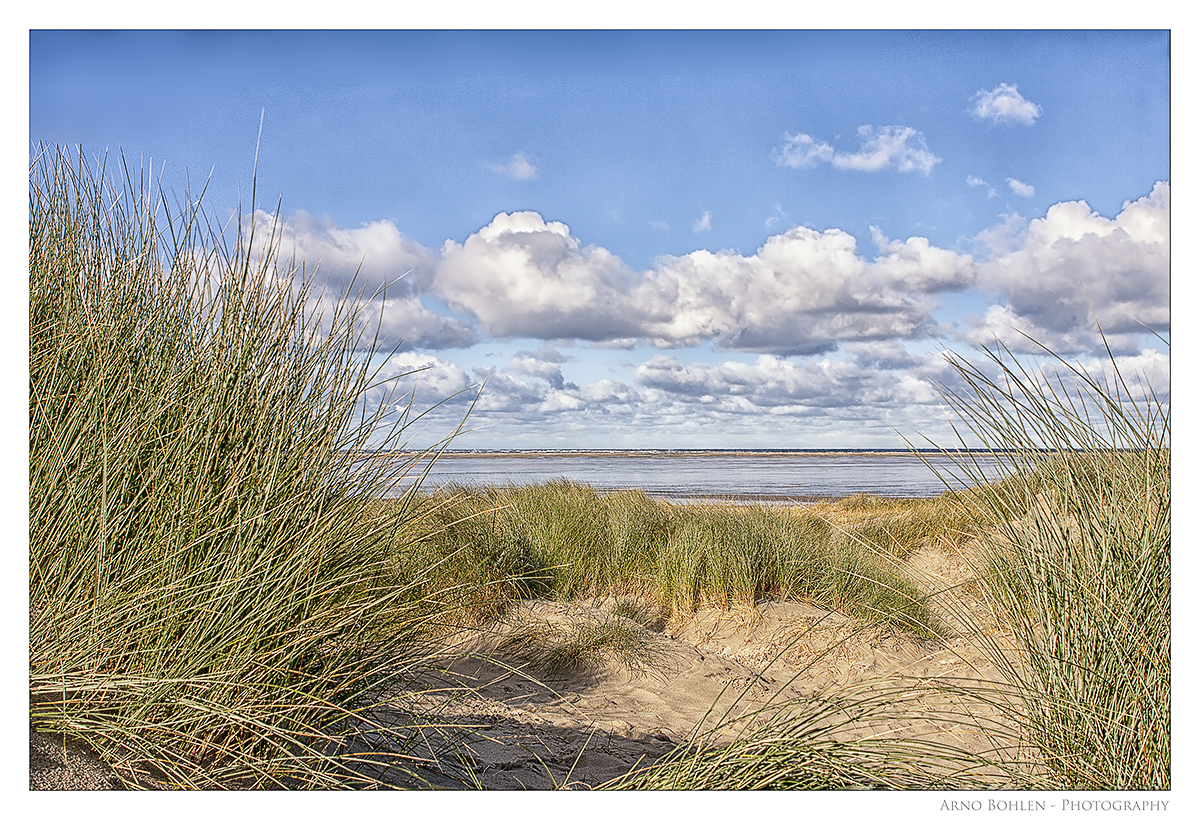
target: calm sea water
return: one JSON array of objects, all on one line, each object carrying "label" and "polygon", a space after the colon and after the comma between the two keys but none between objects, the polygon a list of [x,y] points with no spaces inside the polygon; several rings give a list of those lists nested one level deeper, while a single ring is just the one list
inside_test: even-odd
[{"label": "calm sea water", "polygon": [[[468,486],[523,485],[566,479],[606,490],[638,488],[653,496],[679,502],[718,498],[766,503],[802,503],[823,498],[837,498],[862,493],[891,497],[930,497],[942,493],[947,486],[921,457],[908,452],[814,451],[750,451],[716,452],[697,451],[541,452],[480,452],[443,454],[432,467],[422,486],[427,490],[451,483]],[[964,477],[947,456],[927,453],[925,457],[958,488]],[[994,460],[976,455],[993,476],[1000,474]],[[395,486],[389,495],[399,495],[410,481]]]}]

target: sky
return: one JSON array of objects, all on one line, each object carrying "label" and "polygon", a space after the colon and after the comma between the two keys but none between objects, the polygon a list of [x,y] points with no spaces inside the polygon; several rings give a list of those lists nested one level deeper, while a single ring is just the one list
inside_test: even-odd
[{"label": "sky", "polygon": [[947,409],[938,389],[956,386],[947,351],[978,360],[978,347],[1003,342],[1019,355],[1036,356],[1030,338],[1099,372],[1106,364],[1105,340],[1124,375],[1142,378],[1170,400],[1170,35],[1164,31],[31,31],[29,35],[29,141],[80,145],[150,166],[169,192],[206,187],[209,210],[269,222],[278,208],[283,256],[298,255],[320,279],[388,290],[366,306],[382,327],[381,374],[400,375],[418,407],[438,407],[411,430],[414,445],[426,445],[453,431],[475,402],[455,448],[894,448],[924,436],[948,444]]}]

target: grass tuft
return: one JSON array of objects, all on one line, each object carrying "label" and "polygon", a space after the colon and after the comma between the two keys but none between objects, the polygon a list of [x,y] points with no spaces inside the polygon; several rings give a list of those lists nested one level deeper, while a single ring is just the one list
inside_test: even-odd
[{"label": "grass tuft", "polygon": [[[648,601],[671,617],[684,619],[703,606],[751,606],[767,597],[798,599],[925,633],[933,625],[916,589],[895,569],[893,556],[906,553],[944,528],[949,505],[936,499],[905,506],[900,502],[883,502],[865,509],[859,501],[800,509],[724,506],[677,506],[655,501],[639,490],[603,494],[590,487],[562,480],[539,485],[483,489],[452,487],[416,499],[413,526],[419,534],[398,542],[396,562],[438,568],[429,574],[432,587],[461,589],[462,611],[475,612],[474,624],[500,617],[513,600],[545,596],[562,601],[626,595]],[[864,538],[888,544],[887,555],[879,554]]]},{"label": "grass tuft", "polygon": [[[147,782],[182,788],[333,786],[371,782],[344,752],[342,739],[376,688],[404,678],[425,656],[422,634],[439,613],[422,595],[425,572],[400,573],[383,545],[404,533],[413,513],[404,503],[372,508],[371,489],[389,485],[409,464],[363,469],[353,454],[369,445],[398,444],[405,418],[388,417],[388,402],[367,413],[360,402],[374,385],[373,340],[349,299],[324,316],[310,312],[311,279],[277,260],[274,227],[266,234],[241,220],[229,245],[192,200],[175,210],[149,180],[122,163],[115,179],[105,164],[59,150],[42,150],[31,169],[29,209],[30,715],[32,727],[88,740],[131,786]],[[407,743],[404,728],[392,732],[399,749]],[[413,767],[407,753],[395,755],[395,765]]]},{"label": "grass tuft", "polygon": [[[998,377],[987,377],[978,367],[960,359],[953,362],[966,387],[948,396],[965,426],[1011,469],[1012,477],[962,497],[971,508],[998,522],[985,541],[977,569],[987,598],[1012,635],[1006,644],[975,631],[1008,678],[1020,702],[1025,742],[1033,745],[1062,788],[1134,790],[1170,788],[1170,660],[1171,638],[1170,504],[1170,412],[1147,386],[1127,381],[1111,359],[1112,375],[1106,378],[1056,356],[1053,376],[1021,366],[1004,348],[987,352]],[[971,476],[979,473],[969,459],[960,466]]]}]

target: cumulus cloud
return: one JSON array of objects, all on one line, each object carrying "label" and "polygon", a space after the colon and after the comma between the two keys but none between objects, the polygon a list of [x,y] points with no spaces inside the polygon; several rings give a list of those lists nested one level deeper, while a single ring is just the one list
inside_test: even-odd
[{"label": "cumulus cloud", "polygon": [[752,362],[736,362],[683,364],[673,356],[658,355],[639,366],[633,375],[637,385],[648,390],[647,400],[682,399],[725,413],[761,413],[810,415],[817,409],[853,408],[866,405],[878,406],[898,402],[936,403],[938,398],[931,385],[910,374],[893,374],[874,368],[864,368],[851,361],[809,360],[797,362],[763,354]]},{"label": "cumulus cloud", "polygon": [[1014,353],[1029,354],[1040,354],[1044,352],[1040,345],[1061,354],[1076,353],[1092,349],[1095,342],[1093,328],[1075,324],[1064,331],[1042,326],[1031,317],[1008,304],[1001,305],[997,304],[988,307],[983,316],[971,321],[972,326],[965,336],[974,344],[992,347],[999,343]]},{"label": "cumulus cloud", "polygon": [[699,219],[693,224],[693,231],[697,233],[711,231],[711,214],[709,211],[705,211]]},{"label": "cumulus cloud", "polygon": [[[358,323],[365,337],[374,337],[375,330],[379,330],[379,347],[384,348],[396,346],[436,349],[469,347],[479,341],[478,333],[458,319],[441,315],[430,310],[415,295],[396,299],[368,299],[357,302]],[[326,295],[313,301],[313,306],[330,315],[336,307],[335,300]]]},{"label": "cumulus cloud", "polygon": [[973,260],[969,256],[933,246],[925,237],[910,237],[907,241],[889,240],[876,226],[870,226],[871,234],[880,254],[872,268],[878,278],[904,291],[921,293],[963,289],[973,282]]},{"label": "cumulus cloud", "polygon": [[835,154],[832,146],[826,143],[817,141],[810,135],[804,133],[790,134],[784,134],[784,144],[776,149],[775,156],[777,163],[783,166],[793,168],[802,168],[813,167],[819,162],[830,162]]},{"label": "cumulus cloud", "polygon": [[978,91],[974,98],[973,116],[981,120],[990,120],[994,123],[1013,122],[1031,125],[1041,113],[1041,107],[1023,98],[1015,84],[1001,83],[989,91],[985,89]]},{"label": "cumulus cloud", "polygon": [[394,353],[378,369],[376,383],[365,397],[368,412],[372,412],[385,402],[392,418],[401,413],[410,405],[419,412],[443,403],[455,414],[461,417],[464,408],[477,394],[479,383],[458,366],[430,355],[409,351]]},{"label": "cumulus cloud", "polygon": [[924,136],[913,128],[905,126],[883,126],[877,129],[865,124],[858,129],[858,135],[864,141],[859,151],[853,154],[836,153],[831,161],[835,167],[854,170],[875,171],[893,167],[902,172],[918,171],[926,175],[930,173],[934,165],[942,160],[927,149]]},{"label": "cumulus cloud", "polygon": [[433,280],[438,261],[436,254],[405,235],[392,223],[384,219],[345,229],[326,219],[319,219],[299,210],[277,226],[272,215],[260,210],[253,215],[259,235],[268,235],[273,228],[278,238],[278,252],[280,260],[303,262],[303,271],[313,282],[311,310],[328,318],[347,298],[359,306],[360,327],[371,332],[378,326],[383,347],[404,343],[431,348],[465,347],[479,340],[476,332],[458,319],[434,313],[419,298]]},{"label": "cumulus cloud", "polygon": [[548,346],[536,351],[521,350],[509,359],[508,363],[498,368],[474,368],[473,373],[477,383],[484,386],[475,407],[482,416],[496,414],[510,418],[542,419],[546,413],[561,414],[584,408],[589,402],[577,385],[566,381],[562,373],[561,364],[571,359]]},{"label": "cumulus cloud", "polygon": [[[476,380],[488,379],[468,426],[491,437],[475,446],[546,446],[549,441],[563,445],[642,446],[650,439],[664,446],[702,446],[716,435],[737,437],[747,446],[778,446],[785,440],[795,446],[898,446],[895,429],[929,431],[944,423],[944,407],[934,384],[954,373],[940,353],[910,355],[899,345],[867,343],[855,346],[850,356],[790,360],[769,354],[738,361],[685,363],[673,355],[658,354],[636,366],[628,380],[609,378],[577,386],[548,379],[537,355],[524,350],[495,371],[474,370]],[[463,405],[453,403],[437,410],[444,425],[458,424]]]},{"label": "cumulus cloud", "polygon": [[831,350],[843,341],[921,337],[931,332],[935,293],[969,286],[974,275],[972,257],[932,246],[924,237],[893,242],[878,236],[879,253],[872,262],[860,255],[854,238],[841,230],[816,231],[802,226],[772,237],[752,256],[727,250],[660,257],[653,269],[638,276],[605,249],[582,245],[562,223],[546,222],[536,213],[499,214],[492,223],[460,245],[447,241],[433,289],[455,309],[471,312],[487,334],[501,338],[580,339],[622,348],[640,339],[664,348],[712,342],[723,348],[782,354],[803,354]]},{"label": "cumulus cloud", "polygon": [[[580,339],[611,348],[647,343],[663,349],[711,344],[722,349],[783,356],[827,354],[845,344],[862,371],[898,370],[907,362],[903,341],[935,337],[947,331],[934,320],[940,294],[976,286],[999,297],[967,330],[968,340],[986,343],[998,338],[1021,350],[1023,332],[1068,354],[1095,348],[1094,315],[1122,354],[1135,352],[1144,325],[1158,332],[1169,332],[1169,186],[1160,182],[1148,196],[1127,204],[1113,220],[1096,214],[1083,202],[1061,202],[1028,223],[1016,216],[976,238],[988,261],[934,245],[922,236],[894,241],[872,226],[873,256],[863,252],[848,232],[797,227],[771,237],[752,255],[724,249],[660,257],[649,271],[635,272],[604,248],[583,244],[565,225],[532,212],[501,214],[462,243],[446,241],[440,260],[385,221],[346,230],[301,214],[283,229],[283,253],[318,261],[336,284],[345,284],[360,266],[359,280],[369,286],[412,273],[362,305],[361,321],[380,324],[385,344],[405,342],[426,350],[470,345],[482,338]],[[497,373],[540,403],[549,400],[546,390],[580,395],[561,373],[562,354],[546,346],[537,352],[523,351]],[[341,293],[331,286],[318,305],[333,309]],[[436,296],[466,319],[449,315],[431,299]],[[559,396],[553,406],[566,409],[572,402]]]},{"label": "cumulus cloud", "polygon": [[[562,370],[571,357],[552,345],[532,344],[492,370],[464,368],[426,353],[406,351],[388,359],[383,376],[405,375],[392,402],[400,407],[411,397],[419,409],[459,396],[426,418],[452,430],[483,380],[488,381],[470,426],[538,424],[539,437],[558,430],[569,441],[662,433],[680,446],[740,428],[756,436],[795,431],[798,419],[815,437],[795,446],[813,446],[823,430],[847,447],[845,430],[886,440],[892,428],[929,430],[941,418],[935,384],[955,384],[955,374],[938,354],[918,354],[914,341],[946,334],[935,318],[939,294],[974,287],[997,298],[961,337],[985,345],[1000,339],[1016,352],[1039,352],[1021,333],[1104,369],[1092,316],[1099,317],[1125,373],[1140,369],[1161,396],[1169,390],[1169,359],[1144,349],[1144,325],[1169,333],[1169,186],[1165,181],[1109,219],[1080,202],[1061,202],[1033,221],[1012,215],[977,238],[976,258],[914,237],[896,241],[872,226],[871,247],[864,250],[844,230],[797,227],[769,238],[751,255],[725,249],[659,257],[650,270],[635,272],[604,248],[586,245],[565,226],[528,211],[501,215],[461,243],[447,241],[439,257],[383,220],[348,229],[300,213],[282,229],[282,254],[317,262],[332,284],[317,306],[333,307],[355,271],[368,288],[390,281],[387,292],[363,304],[365,322],[381,319],[385,341],[407,340],[428,349],[471,344],[481,338],[582,339],[603,347],[658,346],[661,354],[628,364],[631,376],[575,385]],[[685,363],[670,349],[702,345],[760,355],[740,361]],[[544,446],[544,441],[499,439],[486,446]],[[435,295],[468,319],[440,315]],[[968,176],[967,186],[984,187],[985,181]],[[385,399],[382,387],[369,397],[377,403]]]},{"label": "cumulus cloud", "polygon": [[[727,434],[750,421],[757,436],[781,431],[793,436],[799,419],[810,429],[844,430],[846,422],[853,422],[856,433],[893,438],[892,425],[911,416],[932,413],[940,398],[919,372],[921,361],[907,373],[864,367],[852,361],[810,360],[796,362],[765,354],[751,361],[687,364],[670,355],[657,355],[637,366],[630,381],[609,378],[579,386],[547,379],[536,359],[523,352],[496,371],[476,369],[469,395],[474,400],[473,388],[486,377],[487,381],[469,427],[520,431],[527,425],[537,431],[536,440],[521,442],[511,436],[493,440],[492,446],[544,446],[558,434],[565,441],[578,441],[581,435],[613,444],[650,434],[677,447],[682,442],[675,437],[702,435],[706,429]],[[448,422],[456,422],[462,403],[447,405],[434,412]],[[466,375],[452,368],[444,389],[452,389],[463,381]],[[419,364],[422,357],[413,357],[404,364]]]},{"label": "cumulus cloud", "polygon": [[697,344],[710,339],[723,348],[784,354],[808,354],[832,350],[841,341],[922,337],[930,328],[933,304],[927,294],[966,286],[973,276],[971,257],[931,246],[926,239],[916,238],[903,242],[886,242],[880,256],[872,263],[860,256],[854,237],[836,229],[819,232],[802,226],[772,237],[755,254],[747,257],[732,251],[696,251],[681,257],[663,257],[637,288],[635,301],[646,312],[641,335],[662,347]]},{"label": "cumulus cloud", "polygon": [[686,365],[673,356],[657,355],[637,368],[633,377],[637,384],[669,393],[697,398],[707,397],[724,401],[730,410],[750,405],[757,406],[829,401],[834,394],[829,373],[816,362],[794,363],[769,355],[760,356],[755,363],[727,362],[717,365],[698,363]]},{"label": "cumulus cloud", "polygon": [[1035,195],[1035,191],[1034,187],[1014,178],[1008,177],[1007,182],[1012,192],[1018,196],[1027,197],[1031,197]]},{"label": "cumulus cloud", "polygon": [[510,372],[545,379],[550,386],[560,391],[568,389],[577,389],[577,385],[565,382],[560,365],[569,359],[552,348],[544,347],[537,352],[521,351],[512,358],[506,370]]},{"label": "cumulus cloud", "polygon": [[[410,293],[421,288],[431,279],[438,260],[433,252],[405,235],[390,221],[382,220],[366,223],[356,228],[342,228],[327,219],[319,219],[299,209],[278,227],[280,258],[303,260],[310,274],[316,272],[334,288],[349,288],[352,282],[356,289],[366,289],[368,293],[385,286],[393,293]],[[260,228],[271,225],[274,216],[258,210],[255,217]]]},{"label": "cumulus cloud", "polygon": [[562,222],[547,222],[535,212],[501,213],[488,225],[459,244],[449,239],[442,247],[442,260],[433,289],[454,309],[472,312],[485,332],[496,338],[530,337],[544,339],[571,338],[595,341],[638,336],[637,309],[629,300],[633,273],[621,260],[602,247],[584,246]]},{"label": "cumulus cloud", "polygon": [[1144,349],[1135,353],[1115,356],[1111,360],[1107,356],[1082,363],[1089,374],[1110,385],[1115,385],[1118,372],[1135,401],[1153,397],[1162,402],[1169,402],[1171,389],[1171,356],[1152,349]]},{"label": "cumulus cloud", "polygon": [[[1083,201],[1058,203],[1050,208],[1044,218],[1032,220],[1012,249],[998,254],[980,267],[979,286],[1004,295],[1006,302],[989,309],[969,338],[984,343],[994,336],[1021,345],[1015,328],[1064,352],[1086,351],[1096,346],[1095,321],[1099,322],[1112,341],[1129,346],[1147,327],[1157,332],[1169,332],[1170,217],[1169,184],[1159,181],[1148,196],[1126,203],[1114,220],[1098,215]],[[1119,334],[1134,334],[1120,341]]]},{"label": "cumulus cloud", "polygon": [[819,162],[828,162],[838,169],[873,172],[893,168],[901,172],[919,172],[927,176],[941,159],[928,150],[924,135],[911,127],[898,125],[882,126],[863,125],[856,130],[862,144],[857,152],[836,151],[829,143],[819,142],[806,133],[785,134],[783,144],[774,152],[777,163],[786,167],[797,168],[813,167]]},{"label": "cumulus cloud", "polygon": [[493,172],[514,180],[531,180],[536,178],[537,168],[524,153],[517,152],[507,163],[496,163],[492,162],[486,163],[486,167]]},{"label": "cumulus cloud", "polygon": [[995,258],[1001,255],[1018,249],[1024,241],[1026,230],[1028,226],[1028,221],[1015,212],[1004,215],[1001,222],[980,232],[973,239],[984,255]]},{"label": "cumulus cloud", "polygon": [[869,369],[898,370],[910,368],[917,364],[917,359],[909,353],[903,344],[895,341],[858,343],[847,345],[847,351],[860,367]]}]

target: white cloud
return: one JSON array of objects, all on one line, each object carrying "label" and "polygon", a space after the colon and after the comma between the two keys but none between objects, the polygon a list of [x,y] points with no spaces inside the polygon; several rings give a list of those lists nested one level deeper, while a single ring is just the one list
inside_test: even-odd
[{"label": "white cloud", "polygon": [[966,184],[971,187],[986,187],[989,199],[994,198],[998,195],[997,191],[993,188],[983,179],[973,176],[968,176],[966,179]]},{"label": "white cloud", "polygon": [[1095,340],[1090,328],[1073,325],[1066,330],[1056,330],[1041,326],[1028,315],[1019,313],[1011,305],[990,305],[982,317],[973,321],[972,326],[966,333],[966,337],[972,344],[993,347],[998,342],[1014,353],[1027,354],[1043,354],[1042,345],[1061,354],[1076,353],[1092,349]]},{"label": "white cloud", "polygon": [[1007,183],[1014,194],[1024,197],[1031,197],[1035,195],[1035,191],[1034,187],[1014,178],[1008,177]]},{"label": "white cloud", "polygon": [[[441,315],[429,310],[415,295],[401,298],[365,300],[360,304],[359,325],[365,336],[374,336],[374,330],[379,329],[378,347],[385,349],[398,346],[436,349],[469,347],[479,341],[478,333],[457,319]],[[327,297],[321,300],[321,307],[328,311],[333,308],[333,301]]]},{"label": "white cloud", "polygon": [[711,214],[709,211],[705,211],[699,219],[693,224],[693,231],[697,233],[702,232],[710,231],[712,227],[711,222]]},{"label": "white cloud", "polygon": [[[539,368],[534,362],[541,354],[520,353],[490,377],[468,426],[486,438],[461,439],[460,446],[545,447],[550,441],[561,446],[635,446],[650,439],[664,446],[703,446],[715,436],[732,437],[748,446],[780,446],[781,441],[797,442],[795,446],[898,446],[895,430],[934,432],[934,426],[944,425],[944,412],[933,382],[944,380],[950,368],[937,352],[912,357],[899,346],[872,343],[858,346],[851,357],[791,360],[768,354],[736,361],[685,363],[672,355],[657,355],[635,366],[629,380],[607,378],[577,387],[568,383],[558,388],[542,375],[522,371]],[[434,413],[446,426],[458,423],[463,405],[457,404]],[[488,375],[477,368],[476,377]]]},{"label": "white cloud", "polygon": [[[436,268],[431,253],[384,221],[345,230],[300,214],[283,228],[283,254],[320,260],[336,284],[344,284],[361,262],[360,280],[370,288],[413,271],[381,296],[366,300],[359,320],[366,326],[380,319],[384,344],[406,343],[427,349],[471,345],[482,335],[494,338],[579,339],[609,348],[647,343],[663,348],[712,344],[720,348],[778,355],[812,355],[852,343],[892,343],[944,334],[934,319],[938,293],[977,286],[1002,297],[967,333],[974,342],[998,337],[1017,343],[1016,328],[1069,353],[1094,347],[1093,311],[1123,354],[1133,349],[1145,324],[1160,332],[1169,330],[1169,185],[1160,182],[1149,196],[1126,205],[1114,220],[1099,216],[1081,202],[1059,203],[1029,224],[1015,216],[976,238],[991,256],[982,266],[969,255],[935,246],[922,236],[893,241],[872,227],[875,257],[864,256],[853,237],[842,231],[796,227],[769,238],[754,254],[706,250],[658,258],[652,270],[636,273],[605,248],[584,245],[565,225],[532,212],[501,214],[461,244],[447,240]],[[532,378],[552,389],[568,389],[556,359],[540,354],[514,359],[506,371],[507,378]],[[431,308],[431,294],[471,318],[466,321]],[[337,303],[337,286],[319,303],[328,310]]]},{"label": "white cloud", "polygon": [[548,384],[558,390],[577,387],[573,384],[566,383],[561,370],[561,363],[567,359],[552,348],[544,348],[538,352],[522,351],[513,357],[505,369],[509,372],[532,376],[546,380]]},{"label": "white cloud", "polygon": [[478,368],[474,370],[475,384],[483,384],[483,389],[476,405],[477,417],[484,418],[499,416],[540,422],[545,413],[564,413],[582,408],[590,402],[577,385],[564,380],[559,363],[570,359],[548,346],[534,352],[526,350],[518,352],[503,367],[488,369]]},{"label": "white cloud", "polygon": [[974,241],[989,257],[994,258],[1017,249],[1022,245],[1028,225],[1027,220],[1016,213],[1008,213],[1003,217],[1001,222],[990,228],[982,231],[974,237]]},{"label": "white cloud", "polygon": [[[366,320],[382,314],[384,341],[402,341],[428,348],[470,345],[480,333],[495,338],[580,339],[605,347],[631,347],[640,341],[664,348],[710,343],[720,348],[778,355],[812,355],[850,343],[888,344],[945,333],[935,322],[936,294],[978,286],[1002,297],[969,331],[970,340],[1015,339],[1014,327],[1070,353],[1094,346],[1093,310],[1123,353],[1132,349],[1143,323],[1160,332],[1169,330],[1169,186],[1160,182],[1149,196],[1126,205],[1115,219],[1102,218],[1081,202],[1060,203],[1027,224],[1015,216],[976,238],[991,254],[982,266],[969,255],[935,246],[922,236],[893,241],[872,227],[875,257],[864,256],[853,237],[842,231],[796,227],[769,238],[754,254],[706,250],[658,258],[653,269],[638,274],[605,248],[583,245],[563,223],[549,222],[533,211],[501,214],[461,244],[447,240],[435,273],[428,273],[431,254],[384,222],[349,231],[322,224],[284,234],[291,242],[343,265],[369,251],[368,277],[384,277],[394,265],[414,258],[418,273],[366,307]],[[532,378],[552,389],[568,389],[556,359],[541,352],[513,360],[506,372],[507,378]],[[451,309],[469,314],[477,327],[433,311],[422,300],[429,291],[443,298]]]},{"label": "white cloud", "polygon": [[[389,220],[366,223],[357,228],[342,228],[328,220],[319,220],[299,210],[277,227],[279,259],[303,261],[305,273],[315,284],[309,307],[327,318],[347,296],[360,305],[360,328],[371,334],[377,326],[381,332],[379,343],[385,348],[402,343],[420,347],[438,348],[467,346],[478,340],[476,332],[457,319],[437,314],[422,303],[420,297],[434,277],[437,260],[433,252],[402,234]],[[275,218],[262,210],[253,215],[261,235],[266,235]]]},{"label": "white cloud", "polygon": [[1144,349],[1134,354],[1114,356],[1112,360],[1106,357],[1083,363],[1088,372],[1109,385],[1115,385],[1118,371],[1132,396],[1136,400],[1153,396],[1163,402],[1169,401],[1171,389],[1171,360],[1169,355],[1150,349]]},{"label": "white cloud", "polygon": [[898,125],[882,126],[863,125],[856,131],[862,142],[857,152],[838,151],[826,143],[818,142],[808,134],[784,134],[784,144],[774,152],[778,164],[793,168],[809,168],[820,162],[828,162],[838,169],[874,172],[893,167],[900,172],[918,171],[926,176],[941,159],[929,151],[923,135],[911,127]]},{"label": "white cloud", "polygon": [[497,214],[492,222],[460,244],[447,239],[433,289],[454,309],[468,311],[476,316],[482,329],[493,337],[570,338],[598,341],[637,336],[639,310],[629,301],[633,272],[617,257],[601,247],[583,246],[562,222],[547,222],[534,211]]},{"label": "white cloud", "polygon": [[536,178],[537,168],[530,161],[529,157],[523,153],[518,152],[506,163],[487,163],[486,167],[493,172],[507,177],[514,180],[530,180]]},{"label": "white cloud", "polygon": [[1148,196],[1126,204],[1114,220],[1093,212],[1085,202],[1062,202],[1051,207],[1044,218],[1032,220],[1022,235],[1009,240],[1012,249],[998,254],[980,268],[979,286],[1006,296],[1006,303],[990,309],[970,338],[986,342],[993,333],[1005,338],[1006,328],[1014,327],[1064,353],[1091,349],[1098,343],[1094,324],[1098,320],[1113,344],[1127,351],[1147,326],[1158,332],[1169,332],[1170,239],[1169,184],[1159,181]]},{"label": "white cloud", "polygon": [[928,382],[911,373],[893,373],[874,368],[865,368],[849,361],[811,360],[796,362],[762,354],[753,362],[728,361],[717,365],[704,363],[684,364],[672,356],[658,355],[639,366],[634,373],[635,383],[647,391],[646,398],[662,403],[665,397],[706,408],[709,413],[748,414],[763,413],[809,415],[822,412],[835,412],[871,406],[877,413],[880,407],[895,403],[936,403],[938,398]]},{"label": "white cloud", "polygon": [[806,133],[784,134],[784,144],[776,150],[775,157],[778,164],[792,168],[805,168],[814,166],[819,162],[828,162],[832,160],[834,153],[833,147],[826,143],[817,141]]},{"label": "white cloud", "polygon": [[541,413],[553,413],[577,410],[584,406],[584,402],[577,397],[568,393],[556,391],[549,394],[543,402],[539,405],[538,410]]},{"label": "white cloud", "polygon": [[753,256],[743,256],[732,251],[696,251],[681,257],[661,257],[654,271],[647,272],[635,293],[635,302],[646,311],[641,335],[659,346],[691,345],[710,340],[725,348],[789,354],[826,351],[847,340],[906,338],[923,335],[931,325],[933,304],[925,294],[969,284],[973,269],[970,257],[930,246],[924,238],[886,244],[885,252],[873,263],[859,255],[854,237],[839,230],[816,231],[800,226],[770,238]]},{"label": "white cloud", "polygon": [[[299,209],[278,227],[280,258],[303,260],[310,275],[319,272],[321,280],[327,280],[335,288],[349,288],[352,280],[356,290],[365,288],[368,293],[385,286],[393,293],[408,293],[421,288],[432,276],[437,260],[433,252],[406,236],[390,221],[382,220],[366,223],[356,228],[343,228],[326,219],[318,219]],[[256,215],[258,226],[269,226],[273,221],[273,216],[259,210]]]},{"label": "white cloud", "polygon": [[904,172],[919,171],[927,176],[940,159],[927,149],[924,136],[913,128],[905,126],[883,126],[877,129],[865,124],[858,129],[858,135],[864,141],[859,151],[853,154],[836,153],[831,161],[835,167],[854,170],[875,171],[895,166],[898,171]]},{"label": "white cloud", "polygon": [[916,358],[909,353],[903,344],[895,341],[856,343],[847,346],[847,352],[854,357],[854,361],[862,368],[893,370],[909,368],[917,364]]},{"label": "white cloud", "polygon": [[1041,113],[1041,107],[1023,98],[1015,84],[1001,83],[990,91],[981,90],[974,96],[975,105],[971,113],[980,120],[989,119],[994,123],[1005,122],[1015,122],[1031,125]]},{"label": "white cloud", "polygon": [[582,339],[611,347],[628,347],[639,339],[663,348],[712,342],[724,348],[773,353],[800,354],[834,349],[841,341],[921,337],[932,332],[933,293],[969,286],[974,275],[972,257],[932,246],[924,237],[892,242],[879,236],[879,254],[873,262],[860,256],[854,237],[838,230],[819,232],[801,226],[772,237],[752,256],[729,250],[660,257],[654,269],[638,276],[604,248],[582,245],[562,223],[546,222],[537,213],[502,214],[461,245],[447,241],[433,289],[454,309],[474,313],[483,332],[498,338]]},{"label": "white cloud", "polygon": [[395,353],[380,367],[376,381],[380,383],[370,392],[370,399],[376,403],[390,396],[393,405],[403,408],[410,398],[416,407],[425,408],[446,400],[453,400],[456,405],[473,399],[478,385],[461,367],[433,356],[409,351]]},{"label": "white cloud", "polygon": [[920,293],[962,289],[972,284],[974,278],[973,261],[969,256],[933,246],[923,237],[911,237],[905,241],[889,241],[875,226],[871,226],[872,237],[881,253],[871,268],[880,279],[904,291]]},{"label": "white cloud", "polygon": [[668,223],[660,220],[661,221],[655,221],[651,223],[651,227],[657,230],[665,232],[669,231],[670,227]]},{"label": "white cloud", "polygon": [[541,380],[531,380],[507,372],[495,371],[487,371],[477,368],[474,372],[478,379],[485,382],[480,398],[476,406],[478,415],[485,417],[494,414],[537,414],[549,391],[549,386]]}]

